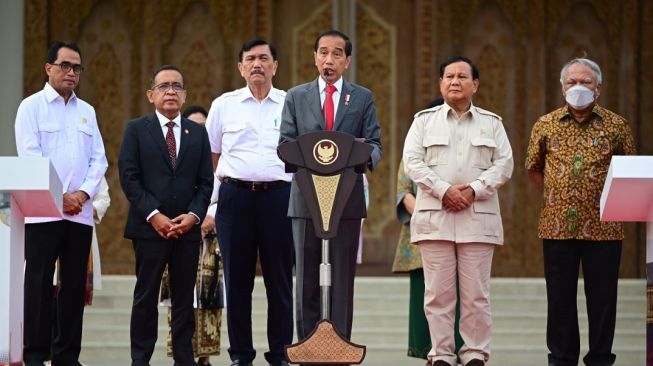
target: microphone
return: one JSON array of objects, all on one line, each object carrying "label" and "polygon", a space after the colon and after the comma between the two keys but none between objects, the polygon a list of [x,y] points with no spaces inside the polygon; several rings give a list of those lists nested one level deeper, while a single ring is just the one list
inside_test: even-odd
[{"label": "microphone", "polygon": [[323,72],[324,77],[327,78],[331,75],[331,71],[328,69],[324,69]]}]

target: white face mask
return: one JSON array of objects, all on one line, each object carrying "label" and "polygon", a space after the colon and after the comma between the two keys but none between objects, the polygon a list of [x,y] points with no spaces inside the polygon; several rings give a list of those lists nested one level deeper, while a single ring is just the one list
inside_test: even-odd
[{"label": "white face mask", "polygon": [[565,99],[568,104],[575,109],[581,110],[587,107],[594,102],[594,92],[588,88],[580,85],[576,85],[566,90]]}]

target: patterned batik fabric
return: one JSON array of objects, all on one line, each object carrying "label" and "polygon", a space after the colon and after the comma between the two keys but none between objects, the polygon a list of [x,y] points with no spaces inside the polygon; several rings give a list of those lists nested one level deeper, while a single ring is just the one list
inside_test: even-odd
[{"label": "patterned batik fabric", "polygon": [[415,196],[417,188],[404,171],[403,163],[400,163],[397,175],[396,202],[397,218],[402,225],[399,236],[392,267],[392,271],[396,273],[407,272],[422,268],[422,263],[421,254],[417,245],[411,244],[410,239],[410,224],[411,214],[407,212],[403,202],[404,197],[408,194]]},{"label": "patterned batik fabric", "polygon": [[[200,309],[194,309],[196,326],[192,341],[193,349],[195,358],[213,356],[220,354],[220,343],[222,312],[222,308],[208,309]],[[206,286],[216,280],[221,290],[222,286],[223,272],[222,262],[218,250],[218,243],[215,235],[208,243],[207,254],[203,256],[198,264],[198,271],[197,278],[200,279],[200,272],[203,276],[203,285]],[[169,330],[167,338],[167,355],[172,358],[172,343],[171,334]],[[169,307],[168,312],[168,324],[171,324],[171,310]],[[218,266],[218,279],[213,278],[215,273],[215,266]],[[202,246],[200,246],[200,254],[202,250]]]},{"label": "patterned batik fabric", "polygon": [[582,122],[575,121],[566,105],[542,117],[533,125],[527,152],[525,166],[528,171],[544,172],[544,191],[538,229],[538,237],[546,239],[617,240],[623,240],[623,226],[619,222],[600,222],[600,198],[612,155],[635,155],[634,137],[626,120],[620,116],[595,104],[590,118]]}]

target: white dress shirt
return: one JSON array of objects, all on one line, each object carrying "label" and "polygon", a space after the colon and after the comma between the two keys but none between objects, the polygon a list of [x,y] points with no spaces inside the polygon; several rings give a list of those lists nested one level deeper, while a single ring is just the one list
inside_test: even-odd
[{"label": "white dress shirt", "polygon": [[172,120],[170,120],[159,112],[158,110],[154,110],[161,126],[164,139],[165,139],[168,131],[167,123],[171,121],[175,123],[173,127],[173,133],[175,138],[176,148],[176,154],[178,157],[180,147],[181,125],[181,115],[179,114]]},{"label": "white dress shirt", "polygon": [[[336,88],[332,96],[333,100],[334,108],[334,125],[335,123],[335,117],[337,113],[341,92],[343,83],[343,78],[341,77],[333,84]],[[326,88],[327,84],[322,77],[318,77],[318,86],[320,93],[320,98],[322,110],[324,110],[324,104],[326,97]]]},{"label": "white dress shirt", "polygon": [[277,150],[282,111],[286,93],[276,88],[272,88],[265,99],[260,102],[254,97],[247,86],[224,94],[214,100],[210,109],[207,119],[206,126],[209,136],[212,152],[220,155],[219,163],[217,167],[216,174],[219,179],[227,177],[248,181],[272,181],[281,180],[291,182],[292,175],[285,172],[284,164],[277,155]]},{"label": "white dress shirt", "polygon": [[57,221],[63,219],[87,225],[93,226],[93,211],[92,200],[99,190],[100,182],[108,166],[103,143],[97,123],[94,109],[91,105],[76,97],[73,91],[67,103],[47,82],[43,89],[23,100],[18,109],[15,124],[15,131],[18,156],[23,157],[27,156],[48,157],[58,174],[65,192],[84,191],[91,198],[84,203],[82,211],[76,215],[63,214],[58,217],[34,218],[26,218],[26,223]]}]

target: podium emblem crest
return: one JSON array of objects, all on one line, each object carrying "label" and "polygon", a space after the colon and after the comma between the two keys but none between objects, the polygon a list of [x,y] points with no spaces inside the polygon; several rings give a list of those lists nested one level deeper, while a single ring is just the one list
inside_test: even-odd
[{"label": "podium emblem crest", "polygon": [[336,161],[338,157],[339,151],[338,147],[332,140],[326,139],[322,139],[315,144],[313,150],[313,154],[314,158],[319,164],[324,165],[329,165]]}]

